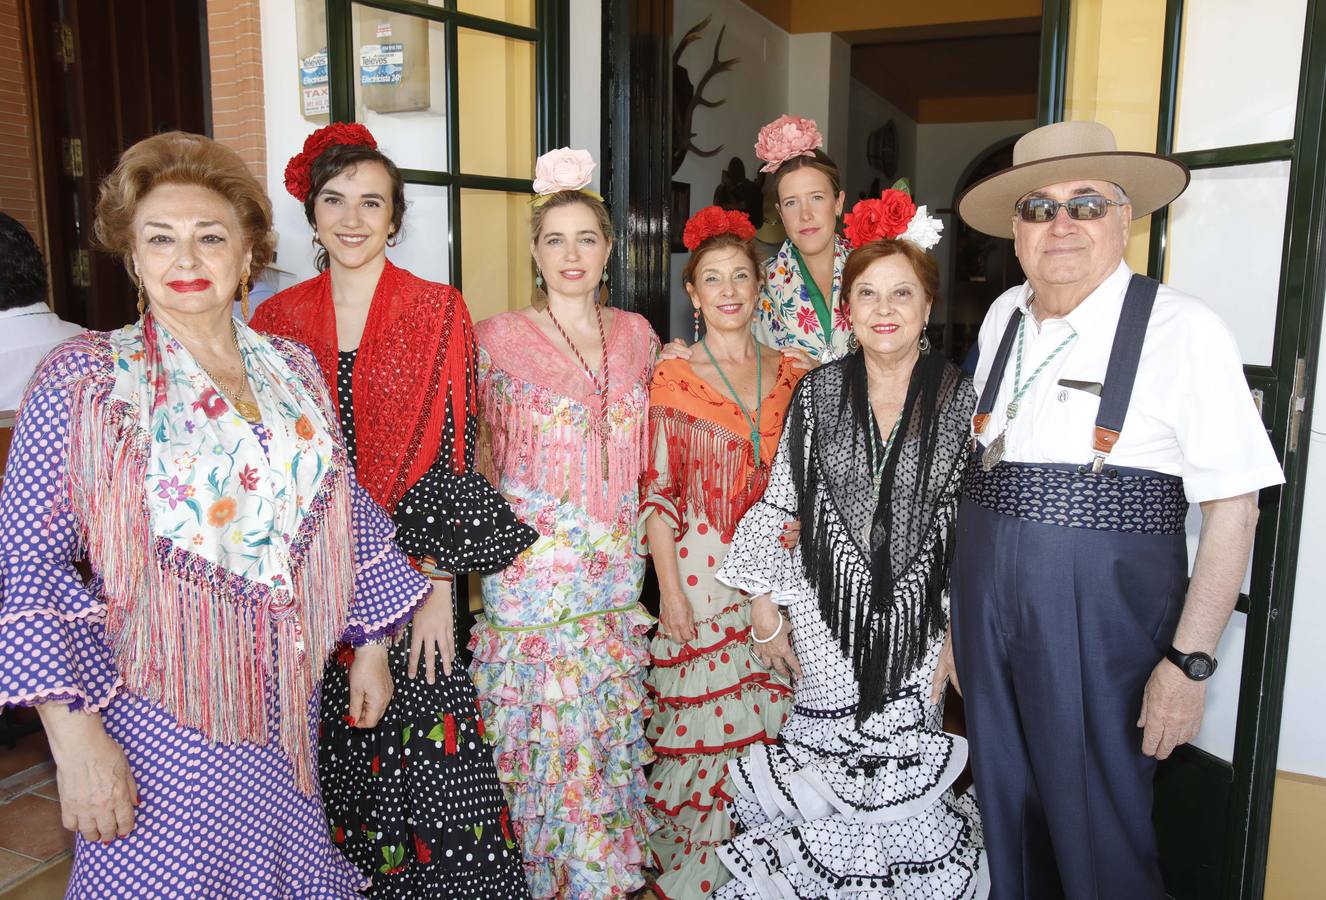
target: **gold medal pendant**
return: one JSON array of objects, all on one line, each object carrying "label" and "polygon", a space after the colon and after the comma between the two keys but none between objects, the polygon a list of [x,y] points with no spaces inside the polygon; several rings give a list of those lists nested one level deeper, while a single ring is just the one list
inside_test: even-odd
[{"label": "gold medal pendant", "polygon": [[982,469],[987,472],[993,469],[1003,458],[1005,451],[1005,437],[1006,431],[999,434],[984,450],[981,461]]},{"label": "gold medal pendant", "polygon": [[261,411],[258,405],[253,402],[238,399],[234,401],[234,408],[237,413],[246,420],[251,423],[256,423],[261,420]]}]

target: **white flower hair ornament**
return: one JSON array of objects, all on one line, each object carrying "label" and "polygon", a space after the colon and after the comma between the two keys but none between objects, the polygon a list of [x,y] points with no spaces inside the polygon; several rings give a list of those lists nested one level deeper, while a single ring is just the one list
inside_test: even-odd
[{"label": "white flower hair ornament", "polygon": [[556,148],[541,155],[536,161],[533,188],[535,196],[532,202],[536,207],[546,202],[551,195],[564,191],[578,191],[601,202],[603,198],[599,194],[588,188],[596,165],[587,149]]},{"label": "white flower hair ornament", "polygon": [[944,226],[941,219],[927,215],[927,206],[917,206],[911,196],[907,179],[899,179],[891,188],[884,191],[879,198],[859,200],[844,218],[844,233],[854,250],[875,240],[890,239],[907,240],[927,252],[939,243]]}]

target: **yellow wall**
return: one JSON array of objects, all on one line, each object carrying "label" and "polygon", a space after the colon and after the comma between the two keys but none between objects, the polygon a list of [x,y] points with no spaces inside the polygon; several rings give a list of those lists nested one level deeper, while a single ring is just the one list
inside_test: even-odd
[{"label": "yellow wall", "polygon": [[1326,892],[1326,831],[1326,779],[1284,772],[1279,772],[1276,781],[1272,821],[1270,851],[1264,894],[1265,900],[1319,900]]},{"label": "yellow wall", "polygon": [[[1115,133],[1120,149],[1155,152],[1156,148],[1164,26],[1165,4],[1154,0],[1074,0],[1070,15],[1070,42],[1065,119],[1092,119],[1108,125]],[[1146,272],[1149,247],[1150,216],[1134,221],[1125,257],[1135,271]]]}]

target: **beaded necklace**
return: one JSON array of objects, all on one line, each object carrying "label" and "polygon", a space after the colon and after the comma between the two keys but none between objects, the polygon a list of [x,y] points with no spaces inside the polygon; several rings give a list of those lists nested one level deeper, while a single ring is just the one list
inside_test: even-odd
[{"label": "beaded necklace", "polygon": [[604,325],[599,305],[595,302],[594,306],[601,347],[601,365],[597,375],[591,368],[553,313],[550,304],[544,308],[555,328],[570,348],[575,357],[594,386],[599,406],[598,419],[590,425],[600,438],[603,477],[607,479],[609,467],[607,414],[608,405],[609,363]]},{"label": "beaded necklace", "polygon": [[761,441],[758,424],[761,417],[763,395],[762,386],[762,353],[752,337],[757,363],[757,400],[755,416],[751,416],[732,384],[708,347],[706,338],[700,342],[708,357],[749,425],[756,473],[764,466],[761,457]]}]

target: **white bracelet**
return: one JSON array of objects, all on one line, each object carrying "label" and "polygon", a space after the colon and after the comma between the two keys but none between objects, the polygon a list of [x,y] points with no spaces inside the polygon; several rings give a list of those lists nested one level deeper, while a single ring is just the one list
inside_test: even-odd
[{"label": "white bracelet", "polygon": [[770,636],[764,639],[759,639],[755,632],[754,625],[752,622],[750,633],[751,640],[758,644],[765,644],[771,642],[777,638],[782,631],[786,620],[780,613],[778,626]]}]

